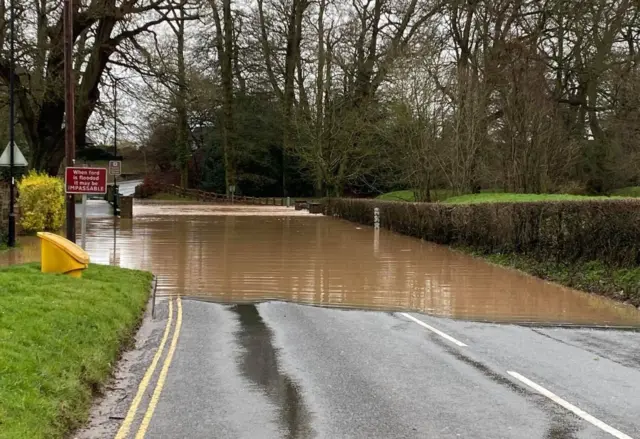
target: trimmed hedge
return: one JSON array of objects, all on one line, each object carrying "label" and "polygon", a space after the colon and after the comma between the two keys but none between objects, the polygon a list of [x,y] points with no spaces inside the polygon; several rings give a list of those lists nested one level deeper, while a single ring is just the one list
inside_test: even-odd
[{"label": "trimmed hedge", "polygon": [[381,227],[403,234],[446,245],[471,247],[483,253],[513,253],[529,255],[542,260],[549,258],[555,261],[573,262],[597,260],[620,267],[632,267],[640,265],[640,200],[613,200],[501,203],[454,205],[435,203],[408,203],[347,199],[328,199],[326,203],[326,214],[373,226],[373,211],[375,207],[380,208]]}]

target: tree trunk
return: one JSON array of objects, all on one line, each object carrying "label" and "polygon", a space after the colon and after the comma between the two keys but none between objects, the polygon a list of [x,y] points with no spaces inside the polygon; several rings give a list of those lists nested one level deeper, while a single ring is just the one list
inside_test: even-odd
[{"label": "tree trunk", "polygon": [[260,29],[260,35],[267,74],[274,91],[280,100],[283,116],[281,160],[282,170],[281,180],[283,196],[287,196],[287,185],[286,174],[288,161],[286,156],[293,148],[293,129],[292,120],[295,97],[295,77],[298,58],[300,54],[300,44],[302,37],[302,19],[305,11],[309,5],[308,0],[293,0],[287,16],[287,39],[284,70],[284,88],[281,90],[274,72],[272,63],[265,18],[262,0],[258,0],[258,6]]},{"label": "tree trunk", "polygon": [[220,67],[223,96],[223,148],[226,191],[229,192],[229,186],[236,185],[235,133],[234,119],[233,72],[234,45],[233,38],[233,19],[231,11],[231,0],[222,0],[223,16],[223,20],[221,21],[215,0],[210,0],[216,29],[216,48],[220,61]]},{"label": "tree trunk", "polygon": [[300,0],[293,0],[290,13],[288,18],[287,37],[287,44],[286,48],[283,109],[283,133],[282,156],[282,196],[286,197],[288,193],[286,183],[287,153],[292,150],[292,126],[291,121],[294,98],[294,90],[295,70],[297,59],[297,54],[296,50],[298,46],[296,39],[297,34],[297,20]]},{"label": "tree trunk", "polygon": [[234,117],[233,102],[233,77],[232,66],[233,44],[233,21],[231,13],[231,0],[223,0],[224,40],[224,48],[222,62],[221,66],[222,70],[224,117],[226,138],[225,159],[226,176],[227,185],[236,185],[235,137]]},{"label": "tree trunk", "polygon": [[188,169],[190,154],[189,141],[188,117],[187,113],[186,100],[187,89],[185,59],[184,51],[185,41],[185,17],[184,6],[180,5],[180,17],[177,23],[177,30],[176,34],[177,40],[178,87],[177,92],[177,154],[180,172],[180,185],[183,189],[188,187]]}]

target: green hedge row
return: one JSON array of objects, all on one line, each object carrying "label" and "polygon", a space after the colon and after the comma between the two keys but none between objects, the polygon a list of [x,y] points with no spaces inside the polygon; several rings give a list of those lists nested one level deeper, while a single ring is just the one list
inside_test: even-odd
[{"label": "green hedge row", "polygon": [[365,200],[341,199],[328,199],[326,203],[326,214],[373,226],[374,207],[380,208],[381,227],[403,234],[442,244],[471,247],[486,253],[517,253],[530,255],[540,259],[546,258],[569,262],[598,260],[621,267],[630,267],[640,265],[640,200],[564,201],[516,203],[491,203],[460,205],[451,205],[436,203],[405,203]]}]

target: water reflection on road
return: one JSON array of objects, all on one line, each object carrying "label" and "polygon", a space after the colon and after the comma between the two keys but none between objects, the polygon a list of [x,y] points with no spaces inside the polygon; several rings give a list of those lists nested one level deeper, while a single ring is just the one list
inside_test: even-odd
[{"label": "water reflection on road", "polygon": [[[511,270],[505,269],[431,243],[322,216],[314,216],[278,207],[233,207],[144,204],[136,206],[135,220],[116,220],[116,245],[114,251],[114,218],[92,218],[89,223],[87,247],[93,262],[152,270],[159,278],[158,294],[192,296],[220,302],[237,303],[274,299],[321,305],[390,310],[416,310],[439,316],[505,322],[532,322],[640,326],[640,312],[634,308],[553,284]],[[21,252],[3,256],[5,264],[38,259],[36,240],[25,239]]]}]

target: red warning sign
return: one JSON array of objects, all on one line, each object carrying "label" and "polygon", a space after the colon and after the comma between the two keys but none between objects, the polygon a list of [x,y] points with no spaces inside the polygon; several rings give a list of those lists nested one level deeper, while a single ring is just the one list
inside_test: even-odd
[{"label": "red warning sign", "polygon": [[71,194],[102,194],[106,193],[107,187],[107,168],[74,167],[66,167],[65,180],[66,193]]}]

